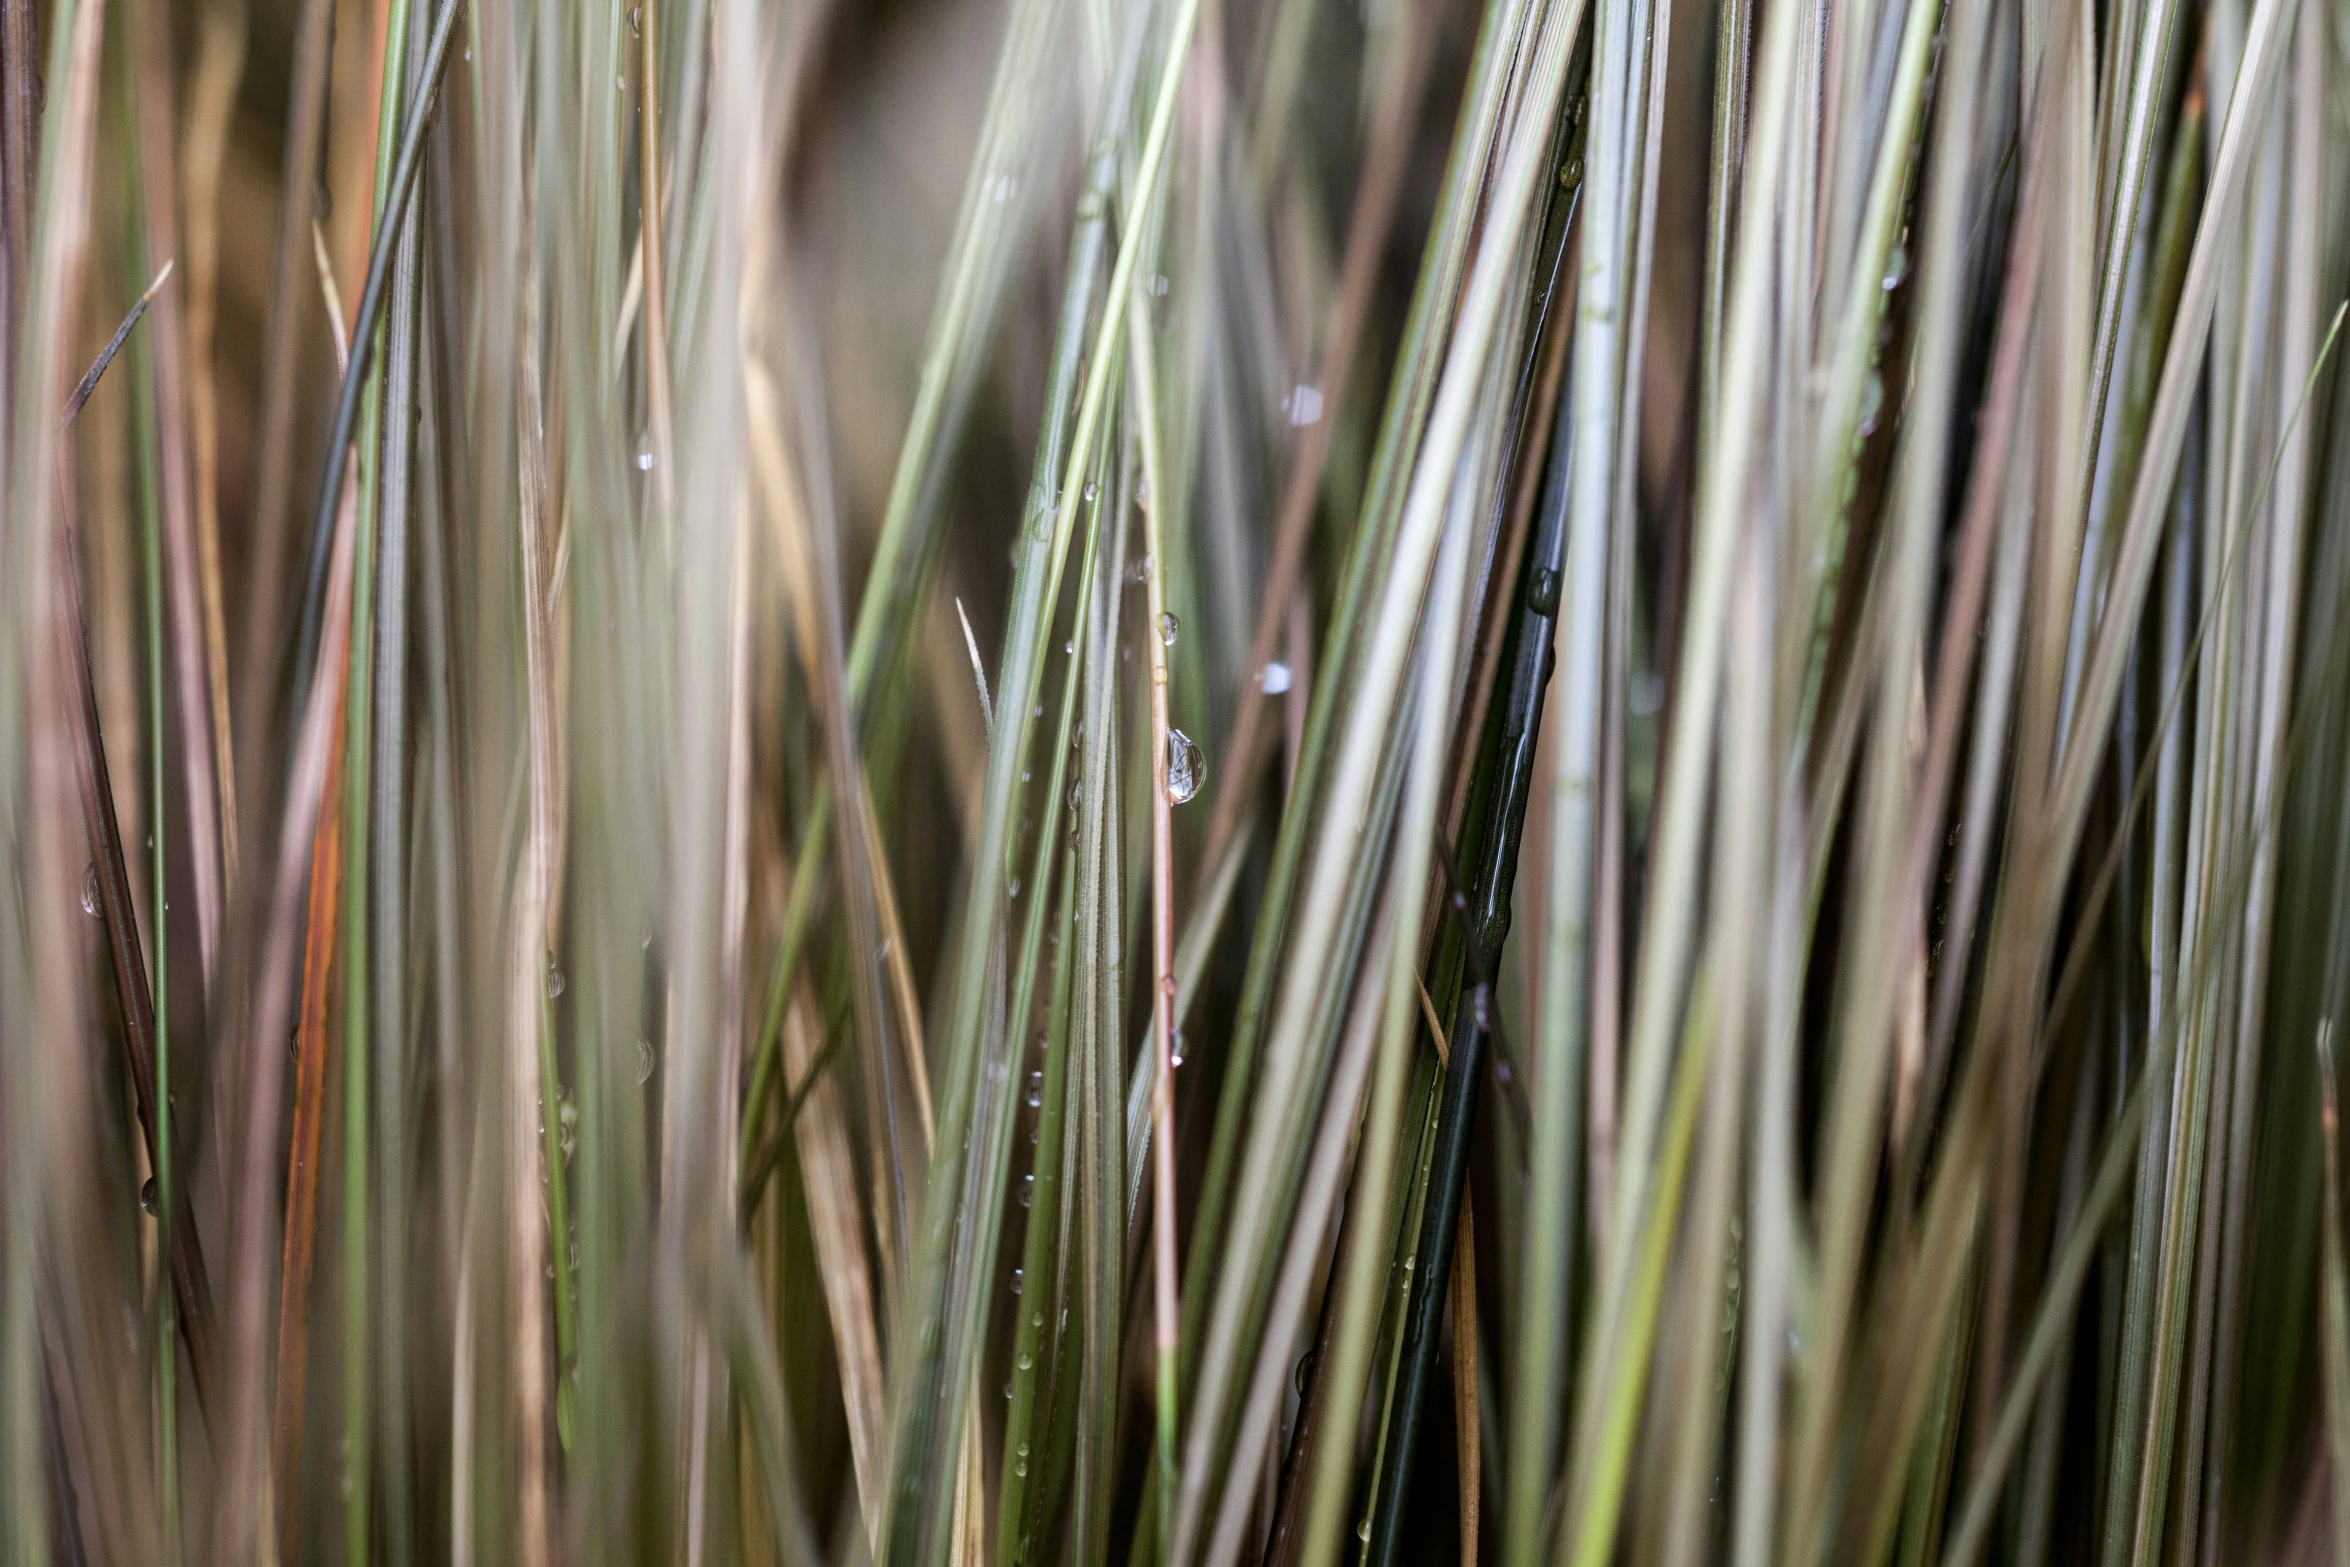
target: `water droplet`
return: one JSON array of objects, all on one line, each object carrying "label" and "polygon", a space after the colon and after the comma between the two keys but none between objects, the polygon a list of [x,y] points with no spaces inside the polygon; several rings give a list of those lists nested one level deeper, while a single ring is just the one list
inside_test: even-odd
[{"label": "water droplet", "polygon": [[1014,1268],[1011,1279],[1011,1292],[1015,1297],[1021,1294],[1024,1282],[1024,1270],[1020,1268]]},{"label": "water droplet", "polygon": [[[1137,481],[1135,496],[1136,503],[1142,510],[1150,510],[1152,497],[1148,478],[1146,474]],[[1149,557],[1145,556],[1146,568]]]},{"label": "water droplet", "polygon": [[1067,809],[1074,814],[1080,807],[1082,798],[1081,783],[1073,779],[1068,786],[1067,795]]},{"label": "water droplet", "polygon": [[1324,398],[1318,387],[1302,383],[1295,386],[1283,400],[1283,408],[1291,425],[1298,428],[1309,427],[1319,422],[1324,409]]},{"label": "water droplet", "polygon": [[139,1199],[141,1210],[151,1216],[158,1212],[158,1192],[156,1182],[152,1177],[144,1182],[140,1192]]},{"label": "water droplet", "polygon": [[1043,1095],[1043,1074],[1040,1068],[1030,1072],[1027,1079],[1026,1102],[1031,1109],[1040,1107]]},{"label": "water droplet", "polygon": [[638,1054],[637,1059],[636,1082],[640,1085],[647,1083],[655,1070],[657,1059],[654,1048],[648,1040],[640,1038],[637,1045]]},{"label": "water droplet", "polygon": [[640,472],[649,472],[654,466],[654,452],[649,434],[645,434],[641,436],[635,453],[635,465]]},{"label": "water droplet", "polygon": [[564,992],[566,981],[552,954],[548,955],[546,977],[546,991],[550,999],[560,998]]},{"label": "water droplet", "polygon": [[1027,1371],[1033,1369],[1034,1362],[1032,1354],[1023,1351],[1019,1356],[1016,1362],[1016,1369],[1020,1371]]},{"label": "water droplet", "polygon": [[1910,267],[1910,257],[1905,245],[1896,243],[1889,254],[1886,271],[1882,280],[1882,289],[1889,292],[1898,288],[1907,278]]},{"label": "water droplet", "polygon": [[1066,640],[1064,644],[1064,655],[1074,657],[1074,644],[1073,640]]},{"label": "water droplet", "polygon": [[1162,644],[1172,647],[1176,642],[1179,630],[1179,622],[1171,612],[1162,612],[1159,618],[1158,628]]},{"label": "water droplet", "polygon": [[1172,1036],[1170,1052],[1170,1069],[1181,1069],[1185,1059],[1185,1039],[1181,1029],[1176,1029]]},{"label": "water droplet", "polygon": [[571,1158],[576,1144],[578,1112],[574,1101],[566,1100],[560,1104],[558,1140],[561,1153],[566,1162]]},{"label": "water droplet", "polygon": [[97,916],[99,912],[100,887],[97,868],[93,862],[87,866],[82,883],[80,895],[81,906],[86,915]]},{"label": "water droplet", "polygon": [[628,12],[628,22],[632,36],[641,32],[641,6],[631,6]]},{"label": "water droplet", "polygon": [[1556,614],[1560,585],[1558,572],[1544,565],[1535,569],[1529,582],[1528,607],[1535,614],[1548,617]]},{"label": "water droplet", "polygon": [[1151,284],[1151,292],[1154,297],[1165,297],[1169,292],[1170,286],[1168,278],[1163,274],[1154,275]]},{"label": "water droplet", "polygon": [[1366,1543],[1369,1541],[1371,1526],[1370,1520],[1367,1516],[1358,1522],[1356,1531],[1358,1539]]},{"label": "water droplet", "polygon": [[1015,175],[1006,174],[997,177],[992,183],[991,195],[993,200],[998,203],[1008,202],[1016,195],[1018,188],[1018,181]]},{"label": "water droplet", "polygon": [[1028,1467],[1026,1458],[1018,1458],[1015,1463],[1015,1477],[1026,1478]]},{"label": "water droplet", "polygon": [[1016,901],[1020,895],[1022,883],[1019,877],[1012,877],[1009,883],[1009,898]]},{"label": "water droplet", "polygon": [[1034,1177],[1032,1173],[1024,1176],[1019,1192],[1019,1206],[1025,1210],[1031,1206],[1033,1189]]},{"label": "water droplet", "polygon": [[1088,481],[1083,492],[1083,500],[1089,504],[1096,502],[1098,495],[1098,484],[1093,481]]},{"label": "water droplet", "polygon": [[1280,695],[1290,690],[1292,683],[1292,672],[1284,662],[1276,661],[1267,664],[1260,673],[1259,682],[1262,692],[1267,695]]},{"label": "water droplet", "polygon": [[1165,792],[1170,804],[1179,805],[1190,801],[1197,793],[1204,775],[1204,760],[1198,747],[1181,729],[1169,729],[1167,736],[1165,766]]}]

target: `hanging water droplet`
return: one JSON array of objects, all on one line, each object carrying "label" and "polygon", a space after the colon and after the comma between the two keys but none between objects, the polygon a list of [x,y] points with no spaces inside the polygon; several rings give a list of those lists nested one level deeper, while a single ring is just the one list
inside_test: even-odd
[{"label": "hanging water droplet", "polygon": [[1358,1522],[1356,1532],[1359,1540],[1367,1543],[1370,1537],[1371,1523],[1367,1516]]},{"label": "hanging water droplet", "polygon": [[1204,760],[1198,747],[1181,729],[1169,729],[1165,762],[1165,793],[1170,804],[1179,805],[1190,801],[1197,793],[1204,774]]},{"label": "hanging water droplet", "polygon": [[81,906],[86,915],[97,916],[99,912],[100,887],[97,868],[93,862],[87,866],[82,883],[80,895]]},{"label": "hanging water droplet", "polygon": [[158,1195],[156,1181],[150,1177],[142,1186],[139,1197],[140,1206],[143,1212],[153,1216],[158,1210]]},{"label": "hanging water droplet", "polygon": [[1031,1207],[1034,1177],[1032,1173],[1024,1176],[1019,1193],[1019,1204],[1021,1208],[1026,1209]]},{"label": "hanging water droplet", "polygon": [[560,998],[564,992],[566,981],[552,954],[548,955],[546,977],[546,991],[550,999]]},{"label": "hanging water droplet", "polygon": [[1022,1292],[1024,1280],[1024,1270],[1020,1268],[1014,1268],[1011,1279],[1011,1293],[1015,1296],[1019,1296]]},{"label": "hanging water droplet", "polygon": [[1086,503],[1091,504],[1097,500],[1098,492],[1098,484],[1093,481],[1088,481],[1083,492],[1083,498]]},{"label": "hanging water droplet", "polygon": [[1162,612],[1159,618],[1158,628],[1162,644],[1171,647],[1176,643],[1179,630],[1179,622],[1171,612]]},{"label": "hanging water droplet", "polygon": [[1178,1069],[1184,1064],[1186,1043],[1182,1031],[1178,1029],[1173,1032],[1170,1050],[1170,1069]]},{"label": "hanging water droplet", "polygon": [[640,1086],[648,1082],[654,1071],[657,1063],[656,1053],[649,1040],[639,1038],[637,1046],[638,1054],[637,1058],[636,1083]]},{"label": "hanging water droplet", "polygon": [[564,1099],[559,1108],[558,1142],[561,1153],[567,1163],[571,1157],[576,1144],[578,1115],[576,1103]]},{"label": "hanging water droplet", "polygon": [[1286,663],[1276,661],[1268,663],[1260,672],[1259,682],[1262,692],[1267,695],[1280,695],[1290,690],[1292,683],[1292,673]]},{"label": "hanging water droplet", "polygon": [[1154,564],[1154,557],[1146,552],[1137,563],[1130,567],[1127,576],[1130,583],[1141,584],[1148,580]]},{"label": "hanging water droplet", "polygon": [[1064,655],[1074,657],[1074,644],[1073,640],[1065,640],[1064,647]]},{"label": "hanging water droplet", "polygon": [[1040,1107],[1043,1095],[1043,1074],[1041,1069],[1034,1069],[1028,1074],[1026,1096],[1026,1104],[1033,1109]]},{"label": "hanging water droplet", "polygon": [[1882,280],[1882,289],[1889,292],[1898,288],[1908,275],[1910,263],[1909,252],[1904,244],[1896,243],[1889,254],[1886,271]]},{"label": "hanging water droplet", "polygon": [[1067,789],[1067,808],[1073,814],[1079,809],[1082,797],[1081,783],[1073,779]]}]

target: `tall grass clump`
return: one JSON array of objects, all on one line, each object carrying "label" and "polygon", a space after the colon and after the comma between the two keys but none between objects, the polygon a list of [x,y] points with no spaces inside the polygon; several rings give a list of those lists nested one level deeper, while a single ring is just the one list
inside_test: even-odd
[{"label": "tall grass clump", "polygon": [[0,1556],[8,1564],[701,1562],[1154,1567],[1980,1567],[2350,1563],[2350,1289],[2338,1105],[2350,982],[2350,0],[0,0]]}]

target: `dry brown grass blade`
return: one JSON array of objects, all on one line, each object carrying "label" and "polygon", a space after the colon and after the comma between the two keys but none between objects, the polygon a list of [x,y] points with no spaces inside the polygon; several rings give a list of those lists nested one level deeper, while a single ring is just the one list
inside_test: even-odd
[{"label": "dry brown grass blade", "polygon": [[268,321],[262,359],[262,390],[255,465],[256,493],[245,531],[251,551],[242,608],[248,634],[238,672],[239,725],[256,757],[271,755],[274,724],[272,716],[280,640],[285,630],[280,614],[287,555],[289,486],[293,483],[298,348],[302,330],[304,253],[312,224],[333,29],[333,0],[302,0],[296,31]]},{"label": "dry brown grass blade", "polygon": [[861,1204],[840,1089],[830,1073],[821,1071],[821,1036],[810,1020],[812,1012],[803,987],[795,990],[784,1021],[782,1041],[790,1102],[800,1106],[792,1128],[840,1371],[842,1401],[849,1427],[852,1462],[870,1546],[879,1516],[884,1408],[875,1301],[860,1223]]},{"label": "dry brown grass blade", "polygon": [[[319,809],[340,770],[342,696],[339,659],[329,657],[314,680],[298,734],[279,837],[268,923],[248,1049],[250,1064],[235,1214],[232,1370],[236,1378],[224,1466],[226,1503],[215,1517],[215,1560],[248,1559],[260,1551],[249,1515],[264,1488],[266,1466],[261,1462],[260,1407],[266,1383],[267,1209],[285,1057],[279,1049],[296,955],[296,929],[305,880],[311,883],[310,920],[304,926],[304,975],[295,1054],[314,1106],[323,1091],[324,1059],[304,1060],[300,1047],[324,1031],[323,992],[312,1017],[312,992],[326,977],[308,973],[317,953],[331,951],[331,933],[320,946],[318,877],[305,877],[307,870],[333,871],[320,839],[339,816]],[[348,634],[355,484],[340,509],[323,644],[329,650],[341,648]],[[299,1476],[285,1474],[283,1446],[275,1448],[280,1472],[269,1483],[283,1509]],[[283,1434],[285,1401],[281,1390],[271,1431]],[[283,1339],[286,1322],[281,1293],[279,1367],[288,1364]],[[298,1097],[294,1148],[303,1146],[302,1114]],[[314,1190],[318,1148],[313,1136],[308,1158]],[[329,888],[323,917],[330,921],[337,899]],[[287,1537],[282,1514],[272,1525],[281,1544]],[[281,1264],[281,1292],[288,1275]]]},{"label": "dry brown grass blade", "polygon": [[[277,1509],[278,1560],[296,1560],[302,1461],[310,1291],[316,1255],[317,1197],[328,1091],[327,1082],[329,980],[336,946],[340,890],[341,812],[315,811],[307,910],[304,925],[301,996],[295,1044],[296,1072],[292,1130],[288,1150],[279,1303],[273,1492]],[[335,689],[321,799],[335,799],[342,777],[344,706],[338,681]]]},{"label": "dry brown grass blade", "polygon": [[223,0],[204,9],[180,142],[180,190],[187,222],[185,342],[187,419],[195,543],[203,618],[204,649],[224,886],[238,886],[237,808],[219,542],[219,408],[214,346],[218,275],[220,191],[227,136],[245,59],[246,16],[240,0]]},{"label": "dry brown grass blade", "polygon": [[[167,282],[154,298],[155,329],[150,339],[172,678],[182,744],[191,867],[204,994],[210,993],[222,922],[224,883],[204,620],[200,604],[183,352],[186,344],[179,290]],[[178,254],[170,19],[161,0],[132,0],[129,36],[136,80],[142,220],[149,266],[165,266]]]},{"label": "dry brown grass blade", "polygon": [[[150,1168],[155,1152],[154,1059],[156,1025],[117,819],[77,590],[62,574],[57,596],[66,610],[65,632],[72,644],[59,650],[67,666],[77,672],[80,726],[77,776],[97,887],[97,912],[103,920],[123,1029],[124,1060]],[[184,1187],[179,1195],[170,1268],[200,1401],[208,1384],[211,1310],[208,1286]]]},{"label": "dry brown grass blade", "polygon": [[[62,548],[53,573],[61,639],[55,653],[75,677],[78,725],[75,776],[92,858],[83,892],[85,910],[102,918],[122,1023],[125,1059],[148,1165],[153,1168],[157,1151],[154,1063],[157,1045],[154,1000],[145,968],[91,664],[78,570],[70,550],[72,506],[68,495],[59,508],[69,524],[57,535]],[[176,1218],[169,1267],[201,1405],[210,1372],[211,1299],[185,1188],[175,1196]],[[60,419],[60,441],[102,374],[173,270],[167,261],[79,382]]]},{"label": "dry brown grass blade", "polygon": [[[778,1114],[798,1106],[791,1131],[807,1199],[820,1276],[831,1323],[868,1548],[880,1519],[884,1409],[874,1286],[863,1234],[864,1195],[860,1192],[841,1089],[823,1065],[822,1033],[803,981],[794,985],[781,1028],[785,1087]],[[781,441],[782,411],[772,373],[755,353],[745,361],[752,466],[792,621],[794,652],[810,689],[823,690],[815,586],[790,458]],[[905,1031],[926,1144],[933,1133],[927,1078],[920,1073],[919,1016],[904,955],[905,945],[868,788],[859,765],[859,816],[890,956],[886,964],[901,1029]]]}]

